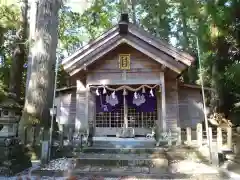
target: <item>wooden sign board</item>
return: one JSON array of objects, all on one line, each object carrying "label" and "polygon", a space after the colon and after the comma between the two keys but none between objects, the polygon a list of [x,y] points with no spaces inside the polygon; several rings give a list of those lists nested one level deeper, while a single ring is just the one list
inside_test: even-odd
[{"label": "wooden sign board", "polygon": [[119,54],[119,68],[123,70],[129,70],[130,68],[130,54]]}]

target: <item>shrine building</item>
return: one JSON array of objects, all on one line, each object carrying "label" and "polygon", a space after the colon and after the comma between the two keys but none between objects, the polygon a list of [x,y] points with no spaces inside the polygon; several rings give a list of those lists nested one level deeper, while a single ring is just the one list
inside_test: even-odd
[{"label": "shrine building", "polygon": [[56,101],[57,111],[56,118],[57,122],[65,127],[72,127],[75,132],[87,131],[90,125],[93,126],[94,131],[93,135],[97,137],[145,137],[147,133],[151,133],[152,127],[157,126],[163,131],[174,131],[179,127],[196,127],[197,123],[202,122],[204,118],[202,101],[201,88],[197,85],[184,84],[179,78],[185,70],[186,70],[194,63],[195,59],[190,55],[175,48],[150,34],[143,29],[129,22],[127,14],[122,14],[120,22],[114,27],[110,29],[99,37],[78,50],[62,61],[63,68],[69,75],[70,86],[63,88],[57,90],[57,96]]}]

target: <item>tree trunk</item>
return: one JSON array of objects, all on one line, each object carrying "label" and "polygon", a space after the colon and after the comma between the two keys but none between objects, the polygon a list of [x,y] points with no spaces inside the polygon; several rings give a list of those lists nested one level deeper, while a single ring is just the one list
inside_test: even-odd
[{"label": "tree trunk", "polygon": [[61,4],[61,0],[37,0],[36,23],[35,28],[30,28],[35,32],[30,32],[31,36],[31,47],[30,51],[31,55],[31,66],[27,68],[29,72],[27,88],[26,91],[24,108],[21,120],[19,126],[19,133],[21,140],[23,137],[23,127],[35,123],[39,123],[45,126],[49,126],[50,119],[49,108],[52,106],[53,100],[54,69],[56,61],[56,52],[58,36],[57,37],[58,21],[58,13]]},{"label": "tree trunk", "polygon": [[16,95],[16,100],[19,101],[20,101],[22,94],[22,90],[23,74],[24,68],[23,68],[26,57],[27,52],[26,51],[27,31],[28,25],[27,19],[28,7],[28,0],[24,0],[24,2],[21,8],[20,27],[20,28],[16,35],[17,35],[17,38],[15,43],[15,47],[13,53],[12,63],[10,71],[10,74],[9,91],[12,93]]},{"label": "tree trunk", "polygon": [[133,24],[136,24],[137,23],[136,16],[136,7],[135,9],[136,5],[136,0],[131,0],[132,16]]}]

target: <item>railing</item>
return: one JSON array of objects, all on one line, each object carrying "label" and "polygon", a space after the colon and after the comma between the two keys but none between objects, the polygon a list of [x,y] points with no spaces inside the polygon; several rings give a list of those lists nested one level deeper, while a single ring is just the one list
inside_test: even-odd
[{"label": "railing", "polygon": [[[220,128],[222,127],[209,127],[209,135],[210,143],[216,143],[217,145],[218,150],[221,150],[224,146],[225,150],[226,148],[230,150],[233,149],[233,144],[232,140],[233,132],[236,132],[236,130],[230,127]],[[189,145],[194,145],[194,144],[200,147],[204,144],[208,143],[207,139],[207,135],[206,128],[204,131],[201,123],[197,124],[196,128],[192,128],[188,127],[184,129],[181,129],[181,138],[180,143],[184,142],[184,141]]]}]

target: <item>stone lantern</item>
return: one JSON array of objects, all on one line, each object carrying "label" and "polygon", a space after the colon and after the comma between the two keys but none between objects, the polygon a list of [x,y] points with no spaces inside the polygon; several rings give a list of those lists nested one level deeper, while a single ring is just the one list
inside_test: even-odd
[{"label": "stone lantern", "polygon": [[26,151],[24,147],[24,145],[20,144],[20,140],[18,138],[18,124],[20,120],[21,114],[21,107],[14,99],[10,94],[5,100],[0,103],[0,175],[12,175],[22,171],[27,168],[31,167],[31,163],[30,158],[26,155]]}]

